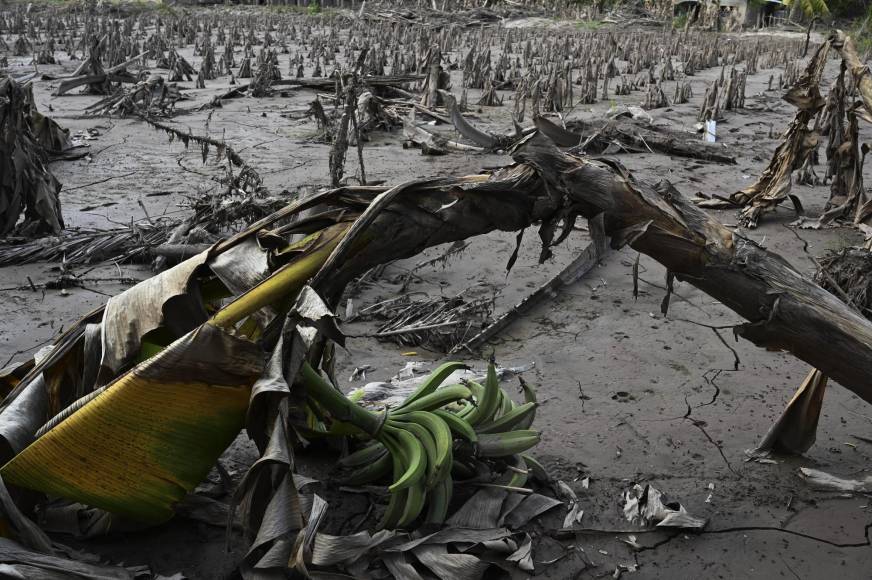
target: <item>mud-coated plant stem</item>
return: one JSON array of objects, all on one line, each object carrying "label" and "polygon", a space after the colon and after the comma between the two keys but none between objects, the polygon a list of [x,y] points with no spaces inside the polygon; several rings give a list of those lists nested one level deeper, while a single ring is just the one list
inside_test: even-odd
[{"label": "mud-coated plant stem", "polygon": [[343,394],[327,381],[307,363],[303,363],[298,378],[305,387],[307,395],[328,411],[333,419],[351,424],[374,438],[379,432],[383,423],[382,417],[378,414],[370,412],[347,398]]}]

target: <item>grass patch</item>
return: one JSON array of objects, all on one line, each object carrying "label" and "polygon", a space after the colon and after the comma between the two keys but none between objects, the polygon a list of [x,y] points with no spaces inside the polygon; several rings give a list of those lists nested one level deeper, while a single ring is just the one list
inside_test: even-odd
[{"label": "grass patch", "polygon": [[599,20],[581,20],[576,22],[576,28],[583,30],[596,30],[603,26],[603,22]]}]

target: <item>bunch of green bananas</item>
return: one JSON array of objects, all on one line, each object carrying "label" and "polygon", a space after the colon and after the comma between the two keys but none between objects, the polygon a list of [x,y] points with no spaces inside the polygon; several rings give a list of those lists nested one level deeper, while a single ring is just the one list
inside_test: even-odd
[{"label": "bunch of green bananas", "polygon": [[456,371],[467,367],[461,363],[449,362],[440,366],[399,406],[381,416],[381,425],[368,444],[340,460],[340,465],[350,472],[343,480],[347,485],[359,485],[391,480],[389,505],[380,523],[381,528],[405,528],[420,518],[426,506],[425,523],[441,524],[446,518],[455,480],[478,478],[497,472],[503,475],[490,481],[509,487],[520,487],[526,483],[529,468],[538,470],[540,466],[533,459],[520,455],[539,442],[539,433],[530,429],[537,405],[534,391],[522,381],[526,402],[518,406],[500,388],[494,363],[490,362],[484,386],[472,381],[442,387],[442,383]]}]

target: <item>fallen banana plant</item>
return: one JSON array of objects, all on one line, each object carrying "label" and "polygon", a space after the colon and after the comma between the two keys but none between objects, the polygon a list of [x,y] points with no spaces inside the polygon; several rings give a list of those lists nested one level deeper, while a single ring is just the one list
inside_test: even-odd
[{"label": "fallen banana plant", "polygon": [[68,132],[62,129],[51,119],[42,115],[36,110],[31,85],[20,83],[10,77],[0,79],[0,173],[3,177],[0,181],[0,235],[4,236],[16,231],[26,236],[41,234],[59,234],[63,228],[63,220],[58,194],[62,186],[48,167],[48,152],[60,152],[70,146]]},{"label": "fallen banana plant", "polygon": [[[485,385],[448,386],[427,396],[446,397],[439,405],[421,396],[382,416],[360,414],[354,406],[333,406],[331,386],[322,382],[319,366],[330,374],[325,339],[343,342],[332,314],[348,282],[380,263],[419,254],[424,248],[497,230],[516,231],[538,222],[545,251],[572,231],[576,217],[601,218],[613,247],[628,245],[661,261],[672,275],[690,282],[749,320],[734,332],[762,347],[787,350],[872,403],[868,379],[872,371],[872,324],[775,254],[717,223],[665,182],[655,187],[636,180],[620,164],[561,152],[542,135],[524,137],[512,152],[517,163],[482,175],[415,180],[392,187],[343,187],[297,200],[239,234],[110,300],[106,307],[84,318],[37,359],[0,375],[6,396],[0,408],[0,456],[9,461],[0,471],[4,479],[156,521],[170,516],[173,505],[214,462],[239,425],[244,425],[263,456],[250,468],[237,495],[251,548],[240,566],[244,574],[287,566],[306,556],[289,541],[304,525],[293,477],[294,426],[305,413],[309,399],[380,443],[391,457],[388,474],[394,493],[382,525],[409,523],[426,502],[435,520],[442,514],[436,484],[463,475],[463,461],[504,455],[512,462],[511,477],[523,476],[520,454],[539,438],[525,428],[532,414],[530,405],[514,409]],[[452,462],[447,460],[445,424],[452,440],[464,438],[464,421],[474,428],[477,446],[465,455],[451,446]],[[133,441],[123,425],[139,412],[153,420]],[[218,412],[204,410],[197,393],[209,393]],[[429,440],[431,430],[440,433],[441,448]],[[122,494],[104,481],[120,482]],[[200,423],[200,412],[211,419]]]},{"label": "fallen banana plant", "polygon": [[534,126],[524,129],[515,122],[514,135],[496,135],[477,128],[464,118],[453,95],[445,91],[440,91],[456,131],[477,146],[489,151],[507,150],[523,137],[538,130],[559,146],[590,154],[607,154],[657,151],[666,154],[715,162],[735,164],[736,160],[723,146],[702,142],[694,135],[672,130],[650,123],[638,122],[628,113],[597,121],[572,120],[567,123],[567,129],[539,115],[533,115]]},{"label": "fallen banana plant", "polygon": [[784,95],[784,99],[798,108],[795,117],[786,130],[767,167],[755,183],[731,195],[727,199],[717,197],[700,202],[701,207],[718,208],[741,207],[741,223],[755,229],[762,214],[772,211],[787,198],[791,199],[798,214],[802,215],[802,207],[797,197],[790,194],[792,187],[792,173],[802,168],[814,150],[818,147],[820,136],[815,129],[808,126],[825,104],[825,99],[821,96],[819,87],[831,44],[829,40],[822,44],[810,60],[806,69],[796,84]]},{"label": "fallen banana plant", "polygon": [[[815,442],[817,427],[828,382],[828,377],[813,367],[809,372],[781,415],[754,451],[753,455],[765,455],[771,452],[799,455],[805,453]],[[836,252],[830,252],[818,261],[819,267],[816,278],[819,284],[837,296],[845,303],[866,318],[872,320],[872,253],[866,247],[849,247]]]}]

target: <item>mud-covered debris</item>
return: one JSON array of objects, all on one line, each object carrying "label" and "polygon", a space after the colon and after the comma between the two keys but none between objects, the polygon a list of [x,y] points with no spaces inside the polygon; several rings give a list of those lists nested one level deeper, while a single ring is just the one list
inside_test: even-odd
[{"label": "mud-covered debris", "polygon": [[105,580],[133,580],[137,578],[149,578],[153,576],[147,566],[133,566],[129,567],[107,566],[84,562],[82,553],[75,553],[76,560],[63,554],[47,554],[32,550],[4,537],[0,537],[0,572],[4,577],[16,579],[33,578],[99,578]]},{"label": "mud-covered debris", "polygon": [[[450,522],[442,528],[408,534],[398,531],[381,530],[376,532],[364,531],[349,535],[335,535],[318,531],[318,526],[308,526],[298,543],[311,546],[302,550],[303,558],[295,558],[294,562],[298,567],[302,563],[309,569],[342,570],[359,578],[374,573],[402,580],[425,577],[429,573],[439,574],[443,578],[466,578],[473,580],[481,579],[492,566],[510,572],[531,572],[534,568],[534,539],[530,532],[504,527],[502,521],[514,521],[525,525],[533,518],[561,502],[555,500],[534,502],[539,506],[532,510],[526,507],[536,495],[526,496],[494,488],[487,488],[479,491],[464,502]],[[309,521],[321,521],[328,504],[312,500],[312,495],[306,494],[301,499],[304,505],[320,506],[321,516],[309,515]]]},{"label": "mud-covered debris", "polygon": [[567,529],[571,528],[577,524],[581,523],[584,513],[577,495],[571,487],[563,481],[557,481],[557,488],[559,496],[563,499],[567,506],[567,512],[564,518],[562,528]]},{"label": "mud-covered debris", "polygon": [[349,382],[353,382],[359,380],[366,380],[366,376],[368,371],[375,370],[372,366],[368,364],[357,366],[353,369],[351,374],[349,378]]},{"label": "mud-covered debris", "polygon": [[691,134],[648,123],[628,112],[610,118],[592,121],[572,120],[563,128],[546,118],[538,117],[534,119],[537,129],[561,147],[567,147],[574,151],[592,154],[644,153],[656,152],[683,157],[733,164],[736,158],[724,146],[702,142]]},{"label": "mud-covered debris", "polygon": [[167,83],[161,75],[153,74],[129,88],[121,87],[116,90],[109,96],[86,108],[89,115],[107,115],[118,114],[123,116],[134,115],[161,115],[166,116],[172,114],[176,103],[184,97],[175,83]]},{"label": "mud-covered debris", "polygon": [[456,141],[450,140],[437,134],[427,130],[416,121],[415,109],[412,108],[407,117],[403,119],[403,131],[406,142],[404,146],[412,146],[419,147],[424,155],[444,155],[450,150],[454,151],[469,152],[482,152],[486,150],[482,147],[471,145],[467,145]]},{"label": "mud-covered debris", "polygon": [[380,318],[386,321],[372,334],[376,339],[387,340],[408,346],[424,346],[438,352],[450,352],[468,336],[476,334],[490,322],[493,314],[494,300],[492,296],[476,297],[467,297],[464,292],[452,297],[407,295],[376,308],[364,309],[360,314],[365,318]]},{"label": "mud-covered debris", "polygon": [[872,252],[865,248],[852,247],[830,252],[819,260],[820,269],[816,276],[818,283],[825,288],[859,311],[868,318],[872,319]]},{"label": "mud-covered debris", "polygon": [[637,484],[623,493],[623,511],[626,519],[632,523],[644,526],[672,527],[698,529],[705,527],[707,520],[693,516],[678,502],[667,502],[665,497],[659,490],[648,484],[642,485]]},{"label": "mud-covered debris", "polygon": [[813,487],[847,492],[872,493],[872,476],[868,476],[862,480],[842,478],[820,470],[809,468],[800,468],[800,477]]}]

